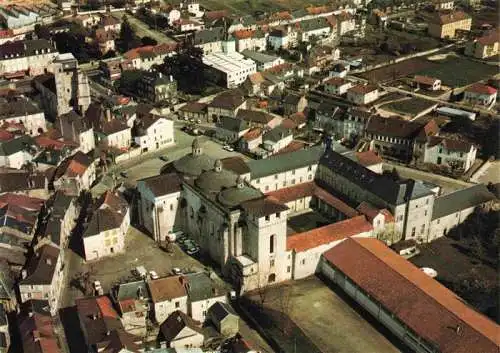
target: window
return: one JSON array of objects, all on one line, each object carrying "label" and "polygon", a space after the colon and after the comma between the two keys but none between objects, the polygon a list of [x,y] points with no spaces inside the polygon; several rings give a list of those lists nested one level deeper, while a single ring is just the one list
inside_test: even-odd
[{"label": "window", "polygon": [[278,212],[277,214],[276,212],[276,217],[279,218],[280,218],[280,212]]},{"label": "window", "polygon": [[292,175],[295,175],[295,170],[292,170]]},{"label": "window", "polygon": [[265,220],[268,221],[270,221],[270,217],[268,214],[266,217],[265,215]]},{"label": "window", "polygon": [[278,174],[274,175],[274,178],[275,180],[278,179]]},{"label": "window", "polygon": [[274,234],[270,236],[269,241],[269,247],[270,251],[269,251],[271,254],[274,253],[274,248],[275,236]]},{"label": "window", "polygon": [[420,234],[424,234],[425,230],[425,224],[423,224],[421,225]]},{"label": "window", "polygon": [[302,259],[301,264],[304,265],[305,265],[305,259]]},{"label": "window", "polygon": [[291,184],[294,185],[295,185],[295,179],[292,179]]},{"label": "window", "polygon": [[260,178],[256,180],[256,183],[259,184],[260,182]]},{"label": "window", "polygon": [[265,191],[269,191],[269,187],[267,184],[265,187]]},{"label": "window", "polygon": [[308,171],[312,171],[312,166],[309,166],[308,169]]},{"label": "window", "polygon": [[427,216],[427,210],[424,211],[424,216]]},{"label": "window", "polygon": [[290,273],[291,269],[291,267],[289,266],[287,266],[287,273]]},{"label": "window", "polygon": [[175,308],[179,308],[180,306],[180,304],[177,300],[175,303]]},{"label": "window", "polygon": [[173,211],[173,204],[170,204],[170,211]]},{"label": "window", "polygon": [[412,228],[411,237],[414,237],[415,236],[416,228],[414,227]]},{"label": "window", "polygon": [[275,265],[275,261],[276,260],[272,259],[270,261],[270,267],[274,267]]},{"label": "window", "polygon": [[426,199],[426,205],[430,204],[429,203],[429,199]]}]

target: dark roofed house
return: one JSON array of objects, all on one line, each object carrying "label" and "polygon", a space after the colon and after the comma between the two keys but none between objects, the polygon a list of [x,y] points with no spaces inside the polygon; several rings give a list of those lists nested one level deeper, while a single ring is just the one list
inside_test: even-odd
[{"label": "dark roofed house", "polygon": [[376,239],[352,238],[344,241],[331,249],[324,254],[321,268],[324,276],[335,283],[366,310],[398,337],[412,350],[449,353],[497,352],[500,345],[500,339],[498,325],[469,306],[462,299],[389,248],[382,242]]},{"label": "dark roofed house", "polygon": [[62,190],[67,194],[73,196],[78,196],[81,190],[90,189],[96,177],[95,164],[93,159],[79,151],[65,160],[58,166],[54,176],[54,188],[57,190]]},{"label": "dark roofed house", "polygon": [[249,124],[244,120],[238,118],[234,118],[229,116],[221,116],[216,124],[216,137],[222,141],[233,142],[237,140],[245,134],[249,129]]},{"label": "dark roofed house", "polygon": [[225,337],[232,337],[238,333],[239,329],[239,317],[229,305],[225,303],[220,302],[216,302],[209,308],[208,313],[209,318],[216,328],[218,332]]},{"label": "dark roofed house", "polygon": [[236,117],[238,110],[246,108],[246,101],[244,97],[239,92],[233,91],[231,92],[225,92],[215,97],[209,104],[207,108],[208,118],[215,120],[219,117],[222,116]]},{"label": "dark roofed house", "polygon": [[172,348],[195,347],[200,347],[203,345],[204,337],[198,323],[187,315],[180,311],[175,311],[161,324],[158,339],[160,343],[164,343],[166,347]]},{"label": "dark roofed house", "polygon": [[237,113],[237,118],[245,121],[252,126],[265,127],[273,128],[277,126],[281,122],[281,118],[279,116],[273,115],[263,111],[250,110],[246,109],[240,109]]},{"label": "dark roofed house", "polygon": [[62,279],[63,275],[62,268],[62,258],[60,249],[51,245],[45,245],[37,250],[27,264],[26,268],[22,272],[22,278],[19,284],[20,297],[23,302],[32,298],[37,299],[47,298],[49,304],[52,316],[57,312],[60,296],[60,292],[62,288]]},{"label": "dark roofed house", "polygon": [[288,93],[290,94],[286,95],[283,101],[284,115],[290,115],[299,112],[303,112],[307,105],[307,100],[305,96],[294,93]]},{"label": "dark roofed house", "polygon": [[30,315],[20,315],[19,320],[19,329],[22,346],[25,353],[61,353],[62,351],[59,346],[58,341],[58,336],[55,329],[55,323],[50,314],[50,313],[31,312],[33,313]]},{"label": "dark roofed house", "polygon": [[198,119],[203,121],[207,120],[207,105],[206,103],[194,102],[188,102],[188,103],[180,108],[179,111],[182,117],[186,119],[193,119],[198,120]]}]

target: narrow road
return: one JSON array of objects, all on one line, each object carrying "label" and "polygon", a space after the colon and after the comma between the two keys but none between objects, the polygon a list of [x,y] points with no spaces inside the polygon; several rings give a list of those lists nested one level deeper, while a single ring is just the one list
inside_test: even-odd
[{"label": "narrow road", "polygon": [[133,16],[128,16],[127,18],[130,24],[135,32],[137,36],[142,37],[146,36],[150,37],[154,39],[159,43],[174,43],[175,41],[168,37],[164,34],[156,30],[150,29],[149,26],[140,20]]}]

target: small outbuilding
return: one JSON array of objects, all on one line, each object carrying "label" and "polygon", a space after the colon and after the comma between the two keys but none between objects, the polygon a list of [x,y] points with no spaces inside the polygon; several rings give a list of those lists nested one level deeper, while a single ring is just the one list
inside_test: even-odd
[{"label": "small outbuilding", "polygon": [[239,330],[239,317],[227,303],[217,302],[210,307],[208,312],[208,316],[216,328],[223,336],[227,337],[231,337],[237,334]]}]

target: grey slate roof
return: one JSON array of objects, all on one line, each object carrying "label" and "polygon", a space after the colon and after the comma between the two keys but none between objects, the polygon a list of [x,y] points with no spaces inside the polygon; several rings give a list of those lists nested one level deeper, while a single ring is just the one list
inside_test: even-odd
[{"label": "grey slate roof", "polygon": [[246,49],[241,52],[241,54],[250,59],[260,64],[269,63],[267,62],[272,62],[278,59],[279,57],[266,54],[259,52]]},{"label": "grey slate roof", "polygon": [[252,179],[264,177],[270,175],[295,169],[318,163],[324,151],[324,146],[318,145],[291,153],[280,154],[267,159],[257,160],[252,160],[247,163],[251,171]]},{"label": "grey slate roof", "polygon": [[8,156],[16,153],[20,151],[28,148],[34,145],[34,141],[29,135],[24,135],[20,137],[0,144],[0,156]]},{"label": "grey slate roof", "polygon": [[237,315],[234,311],[228,304],[220,302],[215,302],[209,309],[209,314],[219,322],[221,321],[228,316],[231,315],[237,316]]},{"label": "grey slate roof", "polygon": [[436,198],[434,202],[432,220],[433,220],[473,207],[478,206],[482,204],[495,199],[495,195],[490,192],[484,184],[478,184],[468,188],[456,191]]},{"label": "grey slate roof", "polygon": [[30,115],[39,113],[43,111],[39,108],[37,104],[31,100],[25,97],[21,96],[17,96],[13,97],[0,97],[0,119],[4,119],[23,116],[26,115]]},{"label": "grey slate roof", "polygon": [[431,195],[432,191],[424,186],[423,183],[412,180],[400,181],[395,181],[388,176],[377,174],[345,156],[329,149],[323,156],[320,163],[336,173],[375,195],[389,204],[394,205],[402,204],[411,199],[417,199],[427,195]]},{"label": "grey slate roof", "polygon": [[217,286],[213,280],[211,280],[207,273],[203,272],[199,272],[186,275],[188,282],[187,290],[189,299],[192,302],[194,302],[203,300],[224,295],[223,290]]},{"label": "grey slate roof", "polygon": [[285,128],[281,126],[277,126],[277,127],[271,130],[264,134],[263,139],[263,141],[268,141],[277,142],[291,135],[292,135],[292,131],[289,129]]},{"label": "grey slate roof", "polygon": [[193,43],[194,45],[207,44],[205,43],[215,42],[223,40],[224,36],[224,28],[220,27],[214,27],[214,28],[198,31],[194,33]]},{"label": "grey slate roof", "polygon": [[142,297],[150,299],[150,294],[146,282],[141,280],[142,281],[137,281],[126,283],[121,284],[117,287],[116,298],[119,301],[130,299],[138,299],[140,293]]},{"label": "grey slate roof", "polygon": [[239,119],[230,117],[222,116],[221,116],[218,123],[217,122],[217,127],[227,130],[235,132],[240,132],[245,130],[249,128],[248,124],[246,121]]},{"label": "grey slate roof", "polygon": [[307,32],[316,30],[328,27],[331,27],[325,17],[318,17],[318,18],[314,18],[307,20],[301,21],[300,24],[302,31]]}]

